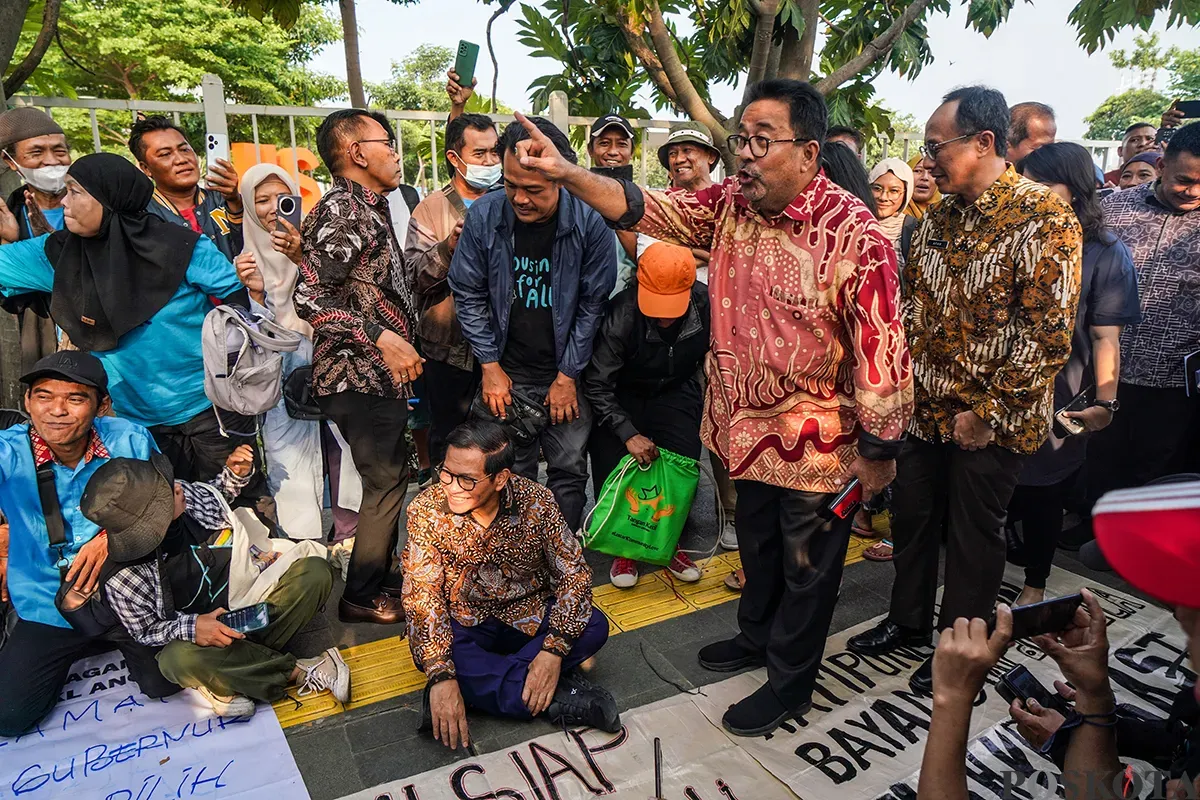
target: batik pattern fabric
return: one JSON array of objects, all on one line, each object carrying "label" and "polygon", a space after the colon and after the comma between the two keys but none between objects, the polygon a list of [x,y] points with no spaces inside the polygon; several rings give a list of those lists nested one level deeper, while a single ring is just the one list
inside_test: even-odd
[{"label": "batik pattern fabric", "polygon": [[766,218],[752,209],[733,178],[697,193],[643,190],[644,215],[633,229],[660,240],[711,251],[709,289],[712,312],[712,349],[705,364],[708,385],[701,431],[704,443],[727,463],[731,477],[809,492],[837,491],[857,454],[880,459],[895,458],[912,410],[911,366],[899,309],[899,278],[895,250],[861,200],[831,182],[821,171],[780,215]]},{"label": "batik pattern fabric", "polygon": [[437,484],[421,493],[408,508],[408,540],[402,556],[404,578],[403,595],[408,637],[415,664],[433,681],[454,677],[451,619],[468,628],[494,618],[530,636],[536,636],[551,600],[549,630],[542,648],[565,657],[587,625],[592,613],[592,572],[585,561],[579,541],[566,524],[550,490],[532,481],[513,475],[502,492],[500,513],[486,529],[468,515],[455,515],[449,510],[443,488]]},{"label": "batik pattern fabric", "polygon": [[1043,186],[1021,177],[1011,166],[972,204],[952,194],[930,209],[914,235],[906,273],[905,320],[913,362],[917,406],[909,431],[926,442],[951,441],[957,414],[972,410],[995,430],[996,444],[1017,453],[1033,454],[1047,438],[1052,411],[1054,378],[1069,358],[1081,280],[1082,230],[1070,206]]},{"label": "batik pattern fabric", "polygon": [[1155,388],[1174,388],[1185,386],[1184,357],[1200,348],[1200,211],[1179,214],[1156,198],[1156,181],[1112,194],[1103,203],[1106,224],[1132,251],[1142,313],[1142,322],[1124,328],[1121,339],[1121,382]]},{"label": "batik pattern fabric", "polygon": [[392,223],[387,198],[345,178],[339,176],[302,224],[303,256],[295,298],[297,313],[314,328],[313,388],[319,397],[349,391],[391,398],[412,397],[410,385],[395,381],[375,342],[386,329],[394,332],[411,343],[415,341],[416,321],[412,274],[408,273]]}]

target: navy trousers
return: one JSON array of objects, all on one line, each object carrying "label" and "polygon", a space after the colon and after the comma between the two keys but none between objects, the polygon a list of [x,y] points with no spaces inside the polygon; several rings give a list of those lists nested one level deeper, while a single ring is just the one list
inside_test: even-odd
[{"label": "navy trousers", "polygon": [[[457,674],[457,680],[466,705],[493,715],[521,719],[531,719],[531,714],[521,699],[530,663],[541,651],[548,630],[549,616],[548,611],[536,635],[530,636],[494,618],[490,618],[477,625],[466,627],[451,619],[453,633],[452,654]],[[563,673],[575,667],[599,651],[609,636],[609,621],[599,609],[593,608],[592,615],[585,629],[562,664]]]}]

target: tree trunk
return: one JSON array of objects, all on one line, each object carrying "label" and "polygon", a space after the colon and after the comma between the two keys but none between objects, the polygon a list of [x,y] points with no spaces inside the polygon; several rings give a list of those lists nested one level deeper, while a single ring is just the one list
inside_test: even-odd
[{"label": "tree trunk", "polygon": [[670,84],[674,89],[679,99],[679,103],[691,118],[707,127],[717,142],[723,141],[728,135],[724,121],[719,119],[697,91],[681,62],[671,34],[665,23],[658,0],[647,0],[648,26],[652,44]]},{"label": "tree trunk", "polygon": [[24,20],[30,4],[30,0],[4,0],[0,5],[0,75],[6,73],[18,43]]},{"label": "tree trunk", "polygon": [[20,64],[16,66],[4,81],[4,92],[5,96],[14,94],[36,70],[53,39],[57,30],[62,0],[46,0],[41,27],[38,35],[30,51]]},{"label": "tree trunk", "polygon": [[359,50],[359,43],[356,16],[355,0],[339,0],[347,70],[347,82],[351,105],[357,108],[366,108],[366,101],[362,78]]},{"label": "tree trunk", "polygon": [[785,41],[780,67],[780,76],[805,81],[810,80],[819,18],[819,0],[801,0],[800,5],[801,14],[804,21],[804,29],[798,38],[793,37]]},{"label": "tree trunk", "polygon": [[774,26],[779,4],[779,0],[758,0],[751,4],[757,15],[750,65],[743,96],[743,104],[751,87],[765,78],[771,54]]}]

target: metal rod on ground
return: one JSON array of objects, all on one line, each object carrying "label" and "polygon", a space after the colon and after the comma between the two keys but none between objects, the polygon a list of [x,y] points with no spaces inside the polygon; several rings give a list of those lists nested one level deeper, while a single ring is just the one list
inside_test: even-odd
[{"label": "metal rod on ground", "polygon": [[663,800],[662,761],[661,739],[655,736],[654,743],[654,767],[655,789],[655,800]]}]

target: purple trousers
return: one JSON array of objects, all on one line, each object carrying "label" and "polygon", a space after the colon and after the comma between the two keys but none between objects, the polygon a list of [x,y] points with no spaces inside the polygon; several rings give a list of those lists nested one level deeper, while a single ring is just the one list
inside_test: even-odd
[{"label": "purple trousers", "polygon": [[[540,651],[548,631],[549,617],[548,611],[536,635],[530,636],[494,618],[490,618],[476,626],[466,627],[451,619],[453,633],[452,656],[457,674],[457,681],[467,706],[493,715],[521,719],[531,719],[531,714],[521,698],[530,664]],[[609,621],[599,609],[594,608],[587,626],[562,664],[563,673],[575,667],[599,651],[609,636]]]}]

